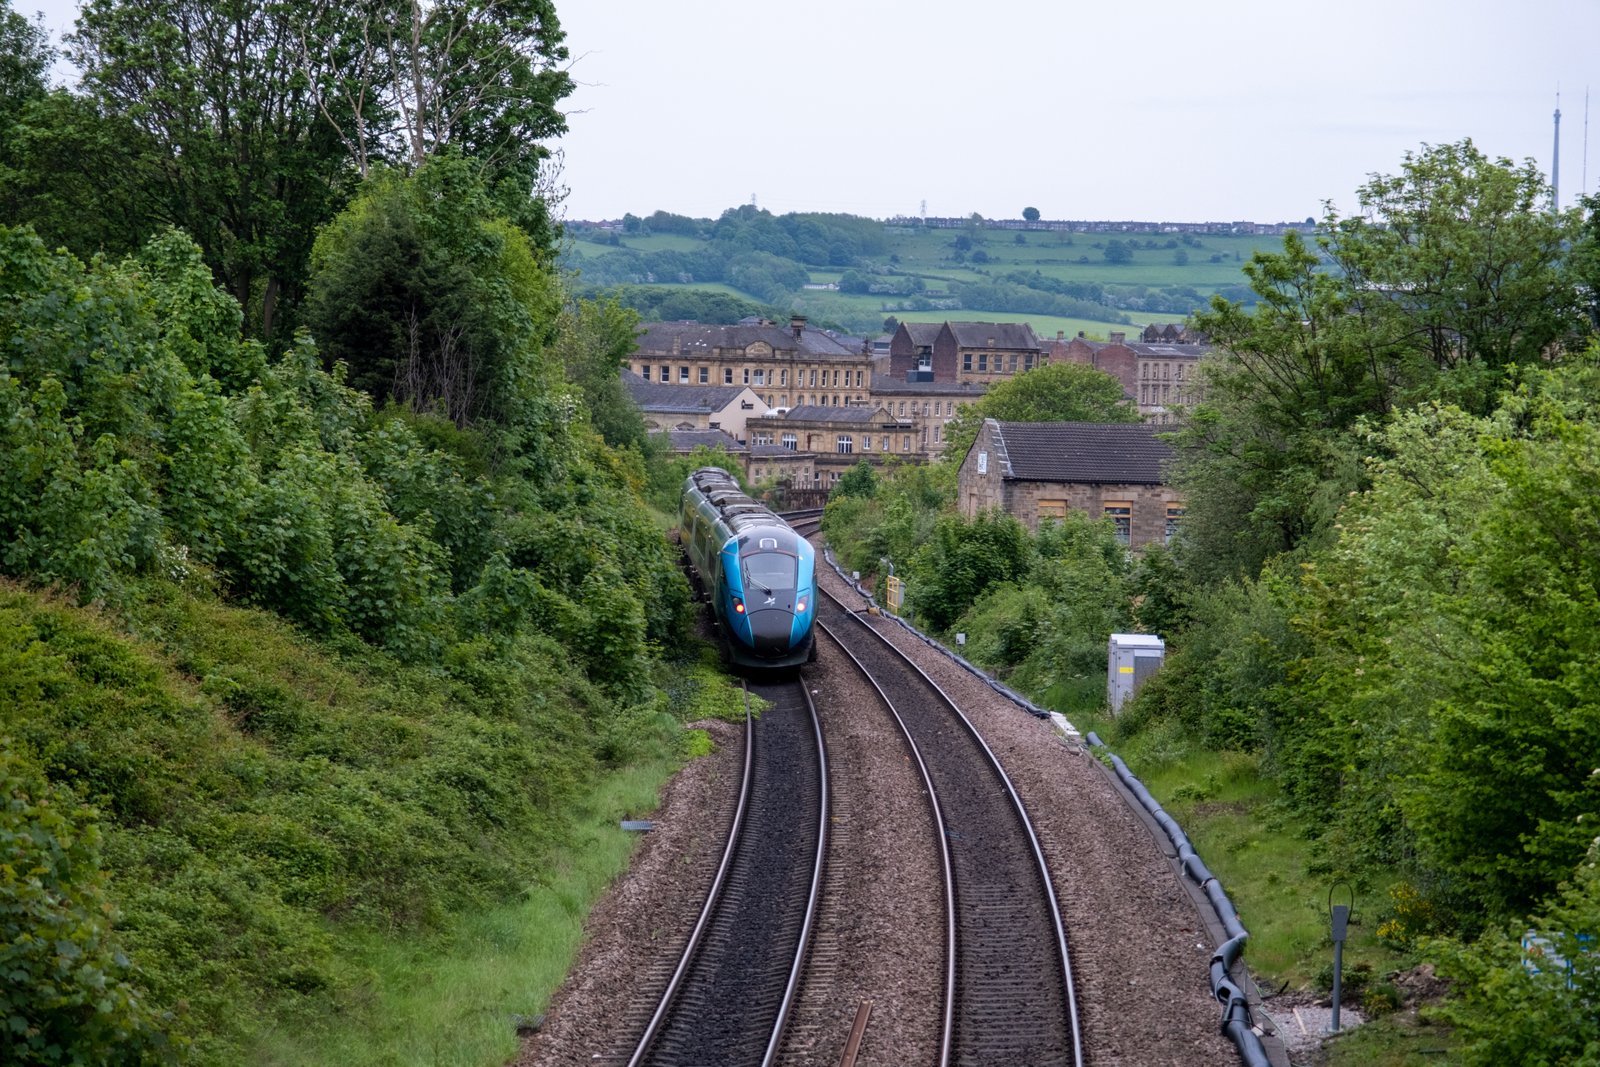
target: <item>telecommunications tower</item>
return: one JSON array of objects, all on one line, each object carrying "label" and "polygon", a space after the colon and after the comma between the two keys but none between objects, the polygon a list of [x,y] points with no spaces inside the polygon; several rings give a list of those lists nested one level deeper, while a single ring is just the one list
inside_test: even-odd
[{"label": "telecommunications tower", "polygon": [[1557,104],[1554,114],[1554,140],[1553,157],[1551,173],[1552,189],[1552,214],[1559,214],[1559,172],[1560,160],[1559,156],[1560,144],[1559,128],[1561,115],[1559,104],[1559,88],[1557,94]]}]

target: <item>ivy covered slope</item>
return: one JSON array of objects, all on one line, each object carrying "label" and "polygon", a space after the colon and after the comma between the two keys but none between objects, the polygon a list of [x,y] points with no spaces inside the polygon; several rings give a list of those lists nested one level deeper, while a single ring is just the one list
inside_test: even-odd
[{"label": "ivy covered slope", "polygon": [[241,337],[239,304],[216,289],[194,243],[170,231],[124,262],[82,263],[22,230],[0,228],[0,604],[0,1019],[11,1062],[240,1062],[254,1032],[274,1016],[339,1000],[353,988],[348,940],[363,932],[435,930],[463,911],[514,898],[538,878],[540,857],[564,835],[564,807],[601,772],[675,731],[656,683],[687,624],[689,590],[638,495],[646,480],[635,451],[614,451],[589,427],[581,392],[565,384],[554,341],[580,348],[595,339],[578,314],[560,316],[556,286],[518,229],[473,210],[444,218],[440,187],[461,177],[446,160],[408,179],[376,184],[328,242],[328,262],[346,245],[407,226],[454,273],[429,291],[464,303],[462,403],[454,418],[371,403],[302,336],[278,359]]}]

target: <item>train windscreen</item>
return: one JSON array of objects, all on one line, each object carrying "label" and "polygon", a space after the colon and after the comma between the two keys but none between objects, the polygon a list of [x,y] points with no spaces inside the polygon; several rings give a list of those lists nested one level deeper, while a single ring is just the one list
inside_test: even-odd
[{"label": "train windscreen", "polygon": [[741,562],[748,586],[761,588],[769,592],[778,590],[791,591],[795,589],[797,578],[797,561],[795,557],[781,553],[763,552],[745,557]]}]

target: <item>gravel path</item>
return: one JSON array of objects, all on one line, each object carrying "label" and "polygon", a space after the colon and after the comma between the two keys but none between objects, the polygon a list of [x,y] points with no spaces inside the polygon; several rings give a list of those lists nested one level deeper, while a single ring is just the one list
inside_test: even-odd
[{"label": "gravel path", "polygon": [[[1219,1009],[1208,993],[1207,968],[1212,946],[1173,865],[1145,824],[1133,814],[1098,761],[897,625],[879,618],[872,623],[944,687],[982,731],[1025,801],[1049,860],[1067,928],[1091,1066],[1237,1065],[1238,1052],[1218,1034]],[[859,1002],[874,1002],[860,1064],[927,1064],[935,1047],[942,960],[942,925],[926,801],[898,734],[873,695],[825,641],[817,664],[805,672],[823,717],[835,785],[834,850],[812,969],[796,1010],[784,1065],[836,1064]],[[728,822],[742,748],[740,728],[712,723],[717,752],[690,765],[672,781],[629,870],[590,915],[588,941],[539,1032],[526,1038],[517,1067],[593,1064],[627,1046],[627,1031],[658,984],[648,961],[665,958],[667,974],[696,915]],[[859,598],[828,569],[819,566],[823,585],[843,598]]]}]

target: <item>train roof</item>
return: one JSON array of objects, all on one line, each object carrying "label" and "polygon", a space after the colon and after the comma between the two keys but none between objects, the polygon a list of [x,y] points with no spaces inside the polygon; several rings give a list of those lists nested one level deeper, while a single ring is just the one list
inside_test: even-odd
[{"label": "train roof", "polygon": [[739,489],[737,481],[722,468],[706,467],[694,471],[688,480],[715,509],[730,532],[737,535],[748,534],[759,529],[776,528],[792,534],[792,528],[768,508]]}]

